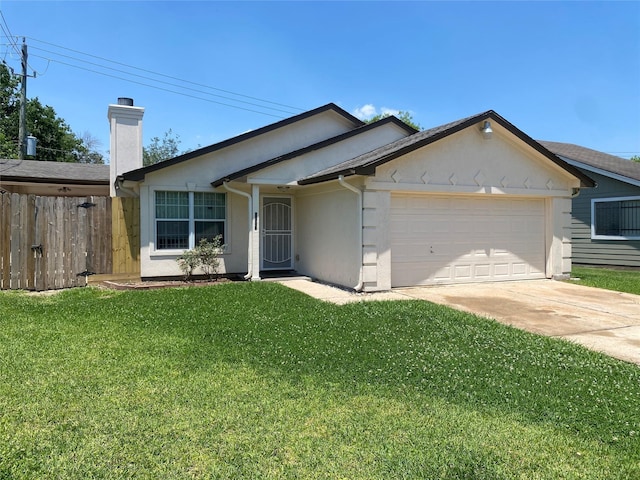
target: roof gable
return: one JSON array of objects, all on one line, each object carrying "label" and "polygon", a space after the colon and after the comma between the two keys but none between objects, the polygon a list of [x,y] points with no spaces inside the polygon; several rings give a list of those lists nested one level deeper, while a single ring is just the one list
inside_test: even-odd
[{"label": "roof gable", "polygon": [[589,170],[595,169],[596,172],[625,182],[627,178],[637,185],[640,180],[640,163],[635,162],[619,157],[576,145],[567,143],[544,141],[540,140],[539,143],[546,147],[550,151],[579,167],[584,167]]},{"label": "roof gable", "polygon": [[143,180],[146,174],[172,166],[189,160],[195,158],[227,148],[255,138],[267,133],[273,132],[298,122],[329,112],[333,112],[348,123],[354,128],[364,125],[364,122],[347,112],[333,103],[330,103],[309,111],[282,120],[277,122],[242,134],[237,136],[184,154],[159,163],[124,173],[122,177],[126,180],[139,181]]},{"label": "roof gable", "polygon": [[422,131],[349,160],[299,181],[299,185],[312,184],[335,179],[342,175],[374,175],[376,167],[470,127],[486,120],[494,121],[525,143],[540,153],[545,157],[579,179],[583,187],[595,187],[593,180],[576,168],[566,162],[527,135],[494,111],[489,109],[488,111],[426,130]]},{"label": "roof gable", "polygon": [[285,161],[304,155],[308,153],[328,147],[379,127],[389,124],[393,124],[405,132],[409,135],[417,132],[417,130],[393,116],[388,116],[376,122],[365,124],[359,127],[344,133],[305,147],[265,161],[233,173],[224,177],[216,179],[211,182],[214,187],[218,187],[225,182],[232,181],[246,176]]}]

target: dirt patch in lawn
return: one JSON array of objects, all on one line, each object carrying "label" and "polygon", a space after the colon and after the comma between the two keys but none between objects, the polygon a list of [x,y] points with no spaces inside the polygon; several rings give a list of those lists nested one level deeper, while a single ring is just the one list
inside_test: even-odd
[{"label": "dirt patch in lawn", "polygon": [[130,282],[126,281],[119,282],[117,281],[104,281],[97,285],[100,287],[116,290],[148,290],[168,288],[199,287],[218,285],[239,280],[237,280],[224,277],[212,280],[196,280],[192,281],[176,280],[166,280]]}]

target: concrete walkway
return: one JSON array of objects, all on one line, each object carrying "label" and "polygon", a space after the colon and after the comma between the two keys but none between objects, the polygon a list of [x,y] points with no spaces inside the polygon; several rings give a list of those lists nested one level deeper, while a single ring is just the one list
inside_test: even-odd
[{"label": "concrete walkway", "polygon": [[281,283],[319,299],[338,304],[343,304],[356,301],[418,299],[446,305],[461,310],[495,319],[502,323],[535,333],[569,340],[620,359],[640,365],[640,296],[548,280],[543,280],[478,284],[402,288],[387,292],[368,294],[359,294],[307,280],[281,281]]}]

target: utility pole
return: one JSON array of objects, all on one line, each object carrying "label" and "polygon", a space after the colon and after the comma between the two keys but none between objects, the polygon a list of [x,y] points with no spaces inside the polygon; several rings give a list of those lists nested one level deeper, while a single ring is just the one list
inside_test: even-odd
[{"label": "utility pole", "polygon": [[26,107],[27,67],[27,55],[28,57],[26,40],[23,36],[23,41],[21,53],[22,77],[21,91],[20,108],[19,137],[19,158],[20,160],[24,159],[26,151]]}]

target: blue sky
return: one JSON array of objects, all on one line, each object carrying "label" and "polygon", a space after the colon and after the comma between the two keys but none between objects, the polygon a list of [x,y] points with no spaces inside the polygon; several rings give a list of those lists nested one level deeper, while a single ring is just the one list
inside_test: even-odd
[{"label": "blue sky", "polygon": [[[533,138],[573,143],[622,156],[640,155],[640,2],[234,2],[30,1],[0,0],[0,11],[12,36],[27,37],[30,69],[38,73],[28,81],[28,94],[53,107],[78,135],[87,131],[102,142],[101,151],[108,151],[107,105],[122,96],[134,98],[136,105],[145,107],[144,128],[145,143],[171,129],[180,137],[182,150],[207,145],[332,101],[351,113],[405,109],[425,129],[490,109],[495,110]],[[1,30],[1,57],[18,72],[21,62]]]}]

